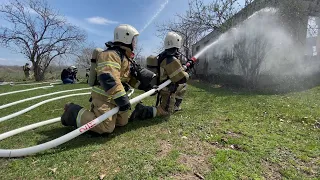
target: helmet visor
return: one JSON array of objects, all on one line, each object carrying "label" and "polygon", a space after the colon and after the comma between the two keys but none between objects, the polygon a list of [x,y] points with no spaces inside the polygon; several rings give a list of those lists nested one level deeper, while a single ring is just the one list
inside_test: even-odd
[{"label": "helmet visor", "polygon": [[133,37],[132,42],[132,46],[133,50],[135,50],[137,46],[138,42],[138,35],[137,35]]}]

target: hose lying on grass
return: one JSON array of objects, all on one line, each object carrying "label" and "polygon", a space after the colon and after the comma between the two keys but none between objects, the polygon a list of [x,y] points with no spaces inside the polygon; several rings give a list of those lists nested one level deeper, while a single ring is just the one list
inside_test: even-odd
[{"label": "hose lying on grass", "polygon": [[24,86],[33,85],[46,84],[51,82],[42,82],[40,83],[32,83],[18,84],[10,84],[10,86]]},{"label": "hose lying on grass", "polygon": [[3,85],[10,85],[23,84],[21,83],[28,84],[30,82],[35,82],[33,81],[28,81],[18,82],[14,82],[10,81],[12,82],[8,82],[2,81],[4,82],[0,82],[0,86]]},{"label": "hose lying on grass", "polygon": [[[35,81],[25,81],[21,82],[5,82],[3,83],[10,84],[10,86],[18,86],[31,85],[44,84],[49,83],[53,83],[54,81],[52,82],[48,81],[36,83],[33,82]],[[58,82],[62,83],[62,81],[60,80],[56,80],[56,82]]]},{"label": "hose lying on grass", "polygon": [[[29,125],[13,130],[7,132],[2,134],[0,134],[0,141],[7,138],[23,132],[40,127],[45,125],[52,124],[58,122],[60,122],[60,117],[55,118],[51,119],[44,121],[43,121]],[[128,93],[129,98],[134,92],[134,89],[130,89]]]},{"label": "hose lying on grass", "polygon": [[87,90],[91,89],[91,87],[89,88],[83,88],[75,89],[60,91],[55,92],[47,94],[37,96],[28,98],[13,102],[6,104],[0,106],[0,109],[2,109],[18,104],[32,100],[48,96],[59,94],[67,92],[71,92],[83,90]]},{"label": "hose lying on grass", "polygon": [[[34,146],[29,147],[20,149],[0,149],[0,157],[18,157],[25,156],[40,152],[60,145],[82,134],[101,123],[109,117],[114,115],[115,114],[119,111],[119,107],[115,107],[109,111],[93,120],[82,126],[74,130],[69,133],[62,136],[58,138],[45,143]],[[171,83],[171,80],[167,80],[158,87],[159,88],[149,90],[149,91],[142,94],[130,100],[130,103],[133,104],[140,102],[143,99],[150,96],[151,95],[165,87]]]},{"label": "hose lying on grass", "polygon": [[61,83],[50,83],[50,85],[48,86],[44,86],[38,87],[27,89],[22,90],[14,91],[3,93],[0,94],[0,96],[8,95],[11,94],[15,94],[17,93],[30,91],[38,89],[42,89],[51,88],[55,86],[53,85],[63,84]]},{"label": "hose lying on grass", "polygon": [[39,106],[48,102],[54,101],[56,100],[65,98],[74,96],[87,95],[91,93],[92,92],[87,92],[85,93],[71,94],[63,96],[53,98],[49,99],[43,101],[33,105],[27,108],[22,110],[6,116],[0,118],[0,122],[5,121],[7,120],[18,116],[35,108]]},{"label": "hose lying on grass", "polygon": [[60,117],[52,119],[44,121],[43,121],[36,123],[26,126],[13,130],[6,132],[2,134],[0,134],[0,140],[2,140],[17,134],[39,127],[50,124],[57,122],[61,121],[60,120]]}]

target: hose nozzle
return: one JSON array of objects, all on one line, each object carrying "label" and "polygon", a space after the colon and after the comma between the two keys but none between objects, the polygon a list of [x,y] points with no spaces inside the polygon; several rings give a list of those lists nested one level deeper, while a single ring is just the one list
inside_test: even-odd
[{"label": "hose nozzle", "polygon": [[197,60],[195,57],[191,57],[193,58],[190,58],[186,64],[186,65],[189,69],[190,66],[190,68],[194,65]]}]

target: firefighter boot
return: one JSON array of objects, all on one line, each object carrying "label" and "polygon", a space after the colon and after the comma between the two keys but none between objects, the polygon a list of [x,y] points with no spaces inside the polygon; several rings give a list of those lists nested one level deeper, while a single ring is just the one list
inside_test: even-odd
[{"label": "firefighter boot", "polygon": [[73,103],[67,103],[69,104],[65,104],[64,111],[64,112],[61,117],[61,121],[62,125],[66,126],[70,126],[77,127],[76,123],[76,119],[78,115],[78,113],[83,107],[80,106]]},{"label": "firefighter boot", "polygon": [[174,110],[177,111],[181,111],[182,110],[180,106],[182,101],[182,99],[177,99],[176,97],[176,101],[174,106]]},{"label": "firefighter boot", "polygon": [[143,104],[139,103],[135,106],[135,110],[132,113],[129,120],[130,121],[137,120],[135,119],[143,120],[151,118],[153,118],[155,115],[154,110],[155,112],[155,108],[151,106],[144,106]]}]

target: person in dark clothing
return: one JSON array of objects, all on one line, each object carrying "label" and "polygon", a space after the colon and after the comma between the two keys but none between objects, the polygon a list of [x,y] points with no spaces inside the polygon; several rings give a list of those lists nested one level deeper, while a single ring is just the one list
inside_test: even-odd
[{"label": "person in dark clothing", "polygon": [[29,63],[26,63],[23,67],[24,75],[25,73],[25,79],[22,81],[25,81],[30,78],[30,71],[31,69]]},{"label": "person in dark clothing", "polygon": [[78,70],[75,66],[71,66],[71,71],[74,81],[79,81],[78,77],[77,79],[77,74]]},{"label": "person in dark clothing", "polygon": [[74,83],[74,79],[73,74],[71,68],[71,67],[66,68],[68,69],[63,69],[62,73],[61,74],[61,79],[63,82],[63,84],[72,84]]}]

